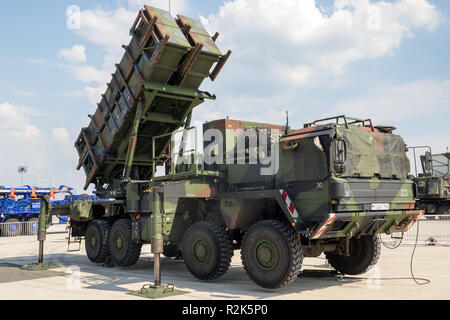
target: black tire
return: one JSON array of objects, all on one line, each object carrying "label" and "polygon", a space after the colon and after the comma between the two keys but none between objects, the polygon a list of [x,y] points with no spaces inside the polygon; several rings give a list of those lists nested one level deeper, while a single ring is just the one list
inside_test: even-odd
[{"label": "black tire", "polygon": [[172,258],[178,258],[182,256],[181,250],[178,244],[169,244],[163,247],[163,254],[165,257]]},{"label": "black tire", "polygon": [[233,254],[232,242],[228,234],[224,228],[213,222],[209,221],[202,221],[196,223],[189,227],[184,236],[182,246],[182,253],[186,266],[192,275],[199,279],[208,281],[216,279],[224,275],[229,268]]},{"label": "black tire", "polygon": [[101,220],[95,220],[90,223],[86,231],[85,238],[85,247],[87,255],[90,261],[94,263],[103,263],[109,255],[109,251],[108,242],[110,230],[110,225],[107,221]]},{"label": "black tire", "polygon": [[251,280],[261,287],[272,289],[280,288],[289,284],[297,278],[301,270],[303,259],[300,241],[292,228],[283,222],[275,220],[264,220],[253,224],[245,234],[242,242],[241,253],[242,262],[247,273]]},{"label": "black tire", "polygon": [[138,260],[141,253],[142,243],[137,243],[132,240],[132,224],[131,220],[127,219],[116,220],[111,229],[109,240],[109,250],[112,260],[115,265],[122,267],[128,267],[134,265]]},{"label": "black tire", "polygon": [[29,226],[27,227],[28,231],[28,235],[35,235],[38,233],[39,227],[39,218],[32,218],[26,221],[29,222]]},{"label": "black tire", "polygon": [[13,237],[20,236],[22,233],[22,226],[20,220],[16,219],[7,219],[1,227],[0,232],[3,237]]},{"label": "black tire", "polygon": [[330,265],[338,271],[344,274],[353,275],[358,275],[368,272],[378,261],[381,250],[381,243],[379,237],[376,235],[366,235],[359,238],[350,238],[350,257],[330,253],[326,253],[325,255]]}]

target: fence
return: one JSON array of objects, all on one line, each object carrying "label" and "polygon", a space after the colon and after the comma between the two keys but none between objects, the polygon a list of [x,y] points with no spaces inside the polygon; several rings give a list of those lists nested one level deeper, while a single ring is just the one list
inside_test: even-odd
[{"label": "fence", "polygon": [[[0,245],[5,244],[15,243],[30,242],[37,242],[37,235],[39,227],[39,224],[37,220],[23,222],[15,221],[17,220],[11,221],[4,223],[0,223]],[[56,217],[52,217],[52,225],[51,229],[47,230],[47,234],[55,234],[57,233],[66,234],[65,225],[60,223],[60,219]]]},{"label": "fence", "polygon": [[381,238],[384,244],[388,246],[407,245],[413,245],[417,242],[418,245],[441,245],[446,246],[450,245],[450,215],[425,215],[420,218],[415,225],[402,235],[401,233],[395,233],[391,235],[382,234]]},{"label": "fence", "polygon": [[[395,233],[391,235],[381,234],[381,239],[385,245],[389,246],[406,245],[414,245],[417,237],[417,245],[450,245],[450,215],[427,215],[421,217],[415,225],[402,235],[401,233]],[[38,229],[38,221],[29,221],[27,222],[20,222],[0,223],[0,243],[28,241],[36,241],[36,237]],[[419,228],[419,232],[417,236],[417,228]]]},{"label": "fence", "polygon": [[28,221],[26,222],[12,222],[0,223],[0,244],[15,242],[22,242],[37,241],[37,234],[39,227],[38,221]]},{"label": "fence", "polygon": [[39,227],[38,221],[28,221],[26,222],[8,222],[0,224],[0,237],[5,238],[17,237],[22,236],[31,236],[36,235]]}]

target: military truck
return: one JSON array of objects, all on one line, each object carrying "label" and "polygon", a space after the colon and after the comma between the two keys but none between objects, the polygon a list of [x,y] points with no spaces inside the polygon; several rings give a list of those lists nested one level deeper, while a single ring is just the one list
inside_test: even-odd
[{"label": "military truck", "polygon": [[78,168],[84,167],[87,178],[85,188],[94,183],[95,194],[103,200],[79,199],[67,205],[53,205],[42,198],[41,225],[38,240],[45,240],[45,223],[52,214],[69,215],[73,236],[84,237],[87,256],[93,263],[101,263],[111,259],[115,265],[123,267],[134,265],[139,258],[143,244],[150,243],[155,259],[155,284],[160,283],[160,254],[170,257],[182,257],[191,274],[201,280],[214,280],[224,275],[229,268],[234,251],[240,249],[243,264],[248,275],[257,284],[266,288],[280,288],[294,281],[301,271],[303,257],[314,257],[324,253],[332,266],[342,273],[351,274],[364,273],[377,262],[380,252],[378,234],[405,231],[416,221],[421,212],[414,209],[416,196],[413,182],[407,179],[409,164],[403,139],[392,133],[394,127],[374,126],[370,120],[341,116],[315,121],[293,131],[288,124],[281,125],[225,119],[208,122],[203,125],[203,140],[191,125],[192,109],[207,99],[215,99],[214,95],[197,90],[202,80],[208,76],[214,79],[232,52],[222,55],[214,42],[218,35],[210,36],[198,21],[181,16],[174,22],[168,12],[145,6],[131,29],[132,39],[126,54],[88,127],[83,129],[75,145],[80,157]]},{"label": "military truck", "polygon": [[428,149],[424,154],[420,156],[420,160],[422,169],[422,173],[417,174],[417,167],[416,165],[415,176],[411,178],[414,180],[418,188],[418,194],[417,209],[425,210],[425,214],[450,214],[450,153],[432,154],[431,148],[427,145],[422,147],[410,147],[415,150],[418,149]]}]

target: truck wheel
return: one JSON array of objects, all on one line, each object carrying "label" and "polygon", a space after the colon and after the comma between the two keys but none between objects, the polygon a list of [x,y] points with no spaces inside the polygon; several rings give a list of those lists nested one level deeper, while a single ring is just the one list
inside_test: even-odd
[{"label": "truck wheel", "polygon": [[85,247],[89,260],[94,263],[103,263],[109,255],[108,241],[110,229],[110,224],[103,220],[95,220],[91,223],[90,223],[86,231],[85,238]]},{"label": "truck wheel", "polygon": [[357,275],[362,274],[370,270],[377,262],[379,258],[381,249],[379,237],[376,235],[366,235],[359,238],[360,239],[352,238],[350,240],[350,257],[330,253],[326,253],[325,255],[330,265],[338,271],[344,274],[353,275]]},{"label": "truck wheel", "polygon": [[0,227],[1,229],[1,235],[4,237],[15,237],[21,235],[22,231],[22,226],[19,220],[17,219],[9,219],[5,221],[5,224]]},{"label": "truck wheel", "polygon": [[295,233],[289,226],[282,222],[274,220],[265,220],[255,223],[245,234],[242,243],[241,252],[241,256],[244,267],[249,277],[258,285],[265,288],[274,289],[286,286],[297,278],[300,272],[303,258],[299,239]]},{"label": "truck wheel", "polygon": [[29,225],[27,228],[27,235],[35,235],[38,233],[39,225],[39,219],[37,218],[32,218],[26,221],[30,224]]},{"label": "truck wheel", "polygon": [[232,242],[225,229],[213,222],[209,221],[202,221],[196,223],[189,227],[184,236],[182,244],[182,253],[186,265],[191,274],[201,280],[213,280],[222,276],[229,268],[233,254]]},{"label": "truck wheel", "polygon": [[121,219],[114,223],[111,229],[109,240],[109,249],[111,257],[114,263],[115,264],[121,267],[128,267],[134,265],[138,260],[141,252],[142,244],[134,242],[132,239],[132,224],[131,220],[127,219]]}]

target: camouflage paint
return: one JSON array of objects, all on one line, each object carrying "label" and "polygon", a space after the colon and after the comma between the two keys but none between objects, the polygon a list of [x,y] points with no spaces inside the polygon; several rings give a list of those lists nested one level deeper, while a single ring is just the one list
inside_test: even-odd
[{"label": "camouflage paint", "polygon": [[342,138],[346,142],[347,154],[347,158],[345,162],[345,171],[339,176],[348,177],[353,177],[357,176],[362,178],[367,177],[380,176],[378,177],[389,179],[394,177],[402,180],[406,179],[410,169],[410,164],[406,154],[406,145],[401,137],[397,135],[384,133],[377,131],[364,130],[360,127],[350,125],[348,128],[338,127],[336,131],[337,138]]}]

